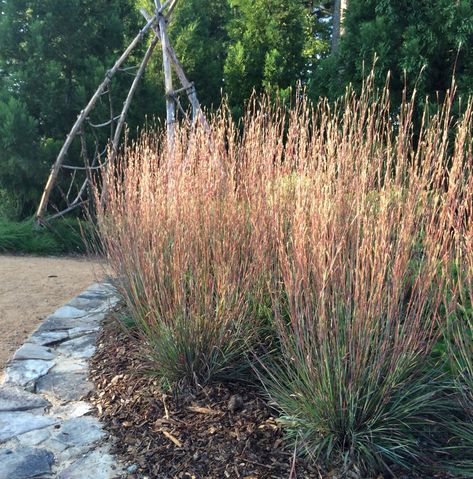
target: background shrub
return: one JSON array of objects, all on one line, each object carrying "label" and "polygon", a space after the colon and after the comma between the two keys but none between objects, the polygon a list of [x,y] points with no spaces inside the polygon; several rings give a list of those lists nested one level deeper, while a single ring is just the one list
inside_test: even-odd
[{"label": "background shrub", "polygon": [[85,253],[87,249],[86,246],[91,230],[87,223],[79,221],[78,219],[65,219],[56,221],[52,224],[50,229],[36,227],[33,219],[20,222],[11,221],[5,218],[0,218],[0,252],[46,255],[50,255],[76,253]]}]

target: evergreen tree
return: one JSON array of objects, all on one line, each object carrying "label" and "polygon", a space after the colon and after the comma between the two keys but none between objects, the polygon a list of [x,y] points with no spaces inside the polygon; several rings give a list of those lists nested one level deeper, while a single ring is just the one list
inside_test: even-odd
[{"label": "evergreen tree", "polygon": [[299,0],[232,0],[233,18],[229,26],[230,45],[224,69],[225,91],[228,95],[231,105],[240,113],[245,102],[254,90],[258,92],[267,91],[280,91],[296,84],[297,80],[304,80],[306,76],[307,57],[311,55],[306,48],[307,42],[312,43],[313,38],[306,36],[310,30],[308,6]]},{"label": "evergreen tree", "polygon": [[227,24],[230,12],[228,0],[188,0],[179,2],[170,24],[169,34],[177,55],[183,66],[189,79],[195,83],[199,99],[202,105],[209,107],[213,105],[218,106],[223,85],[223,71],[228,43]]},{"label": "evergreen tree", "polygon": [[11,194],[1,200],[16,204],[18,210],[10,211],[10,213],[23,214],[25,206],[36,200],[38,168],[37,158],[39,153],[38,134],[38,122],[29,114],[25,104],[13,97],[0,99],[0,183],[2,191]]},{"label": "evergreen tree", "polygon": [[0,151],[0,187],[23,201],[22,214],[30,214],[36,205],[48,171],[79,111],[83,108],[119,51],[123,49],[127,29],[135,20],[130,0],[111,0],[105,3],[92,0],[4,0],[1,7],[0,26],[0,127],[2,145],[10,145]]},{"label": "evergreen tree", "polygon": [[349,0],[345,16],[344,29],[339,52],[331,56],[321,64],[313,80],[313,95],[328,95],[333,97],[342,93],[349,82],[358,87],[372,67],[375,54],[377,58],[375,69],[378,87],[385,83],[387,72],[391,71],[391,90],[395,103],[399,102],[404,86],[404,71],[412,88],[415,83],[421,103],[427,94],[432,98],[441,97],[451,85],[451,76],[455,72],[461,93],[473,92],[473,58],[471,54],[473,47],[473,3],[469,0],[434,0],[413,2],[409,0]]}]

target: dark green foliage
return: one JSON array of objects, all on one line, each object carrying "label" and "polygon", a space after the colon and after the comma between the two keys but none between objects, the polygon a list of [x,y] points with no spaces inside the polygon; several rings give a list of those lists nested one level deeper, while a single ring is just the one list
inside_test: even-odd
[{"label": "dark green foliage", "polygon": [[208,0],[204,2],[200,0],[187,0],[179,3],[173,15],[173,19],[170,25],[170,35],[173,40],[173,45],[189,79],[195,83],[199,99],[204,106],[219,106],[223,84],[223,73],[224,63],[228,46],[228,36],[226,26],[229,18],[230,8],[227,0]]},{"label": "dark green foliage", "polygon": [[377,56],[376,71],[378,86],[384,84],[387,72],[391,71],[391,92],[397,106],[400,102],[406,73],[409,86],[413,88],[415,84],[421,103],[427,94],[434,99],[439,95],[441,100],[445,92],[451,85],[451,76],[455,73],[461,93],[469,93],[473,91],[473,59],[470,52],[473,46],[473,4],[468,0],[438,0],[413,2],[408,0],[349,0],[344,25],[345,29],[339,53],[322,62],[312,82],[312,91],[314,95],[327,95],[334,97],[342,93],[349,82],[358,87],[372,67],[375,55]]},{"label": "dark green foliage", "polygon": [[13,97],[2,99],[0,96],[0,187],[4,190],[0,198],[0,203],[3,205],[8,202],[16,207],[9,207],[7,211],[0,211],[3,214],[23,216],[34,208],[38,192],[38,180],[44,180],[46,168],[38,159],[40,148],[38,134],[38,121],[30,115],[24,102]]},{"label": "dark green foliage", "polygon": [[[0,172],[0,188],[6,191],[20,203],[19,216],[24,217],[33,212],[44,184],[46,176],[61,146],[77,115],[87,102],[109,67],[123,48],[128,27],[137,30],[139,25],[130,0],[114,0],[107,2],[99,2],[91,0],[73,0],[66,3],[59,0],[14,0],[2,3],[0,19],[0,43],[2,47],[0,55]],[[108,112],[108,104],[102,109]]]},{"label": "dark green foliage", "polygon": [[273,92],[286,89],[305,77],[305,47],[307,40],[306,36],[308,17],[304,5],[298,0],[283,1],[279,0],[232,0],[234,18],[229,26],[230,44],[225,64],[225,91],[228,95],[231,106],[240,114],[245,102],[254,90],[258,92],[266,91]]},{"label": "dark green foliage", "polygon": [[0,253],[10,252],[15,253],[49,255],[72,253],[84,253],[86,248],[83,238],[88,236],[88,227],[86,223],[75,220],[59,220],[54,223],[53,229],[36,229],[33,220],[28,220],[21,222],[14,222],[4,219],[0,219]]}]

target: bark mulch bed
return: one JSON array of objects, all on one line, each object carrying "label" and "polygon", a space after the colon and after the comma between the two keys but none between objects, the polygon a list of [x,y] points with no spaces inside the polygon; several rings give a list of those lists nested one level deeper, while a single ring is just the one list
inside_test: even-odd
[{"label": "bark mulch bed", "polygon": [[128,464],[132,465],[127,478],[134,479],[147,477],[151,479],[223,479],[227,478],[252,479],[287,478],[296,479],[313,479],[331,477],[324,474],[317,468],[298,460],[294,461],[292,452],[284,447],[281,429],[274,419],[272,411],[257,394],[254,390],[237,385],[216,385],[204,388],[196,394],[178,398],[164,395],[158,386],[156,379],[146,374],[139,350],[139,339],[124,331],[111,321],[105,327],[98,340],[97,351],[91,362],[91,375],[97,389],[89,398],[96,407],[98,413],[110,433],[117,438],[114,453]]}]

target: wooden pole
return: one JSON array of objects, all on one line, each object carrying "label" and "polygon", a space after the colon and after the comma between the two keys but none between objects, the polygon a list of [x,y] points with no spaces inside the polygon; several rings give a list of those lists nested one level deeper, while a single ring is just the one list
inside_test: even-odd
[{"label": "wooden pole", "polygon": [[39,224],[43,219],[45,214],[52,189],[57,179],[60,169],[72,142],[79,132],[82,124],[86,119],[100,97],[110,83],[112,78],[126,59],[141,40],[145,34],[151,27],[157,18],[153,15],[136,36],[127,48],[113,66],[107,73],[104,80],[94,94],[85,108],[80,113],[65,141],[52,168],[42,195],[35,217]]},{"label": "wooden pole", "polygon": [[148,64],[153,51],[159,39],[154,37],[146,52],[141,64],[136,74],[125,101],[115,131],[112,143],[112,150],[108,161],[112,163],[115,159],[118,151],[119,142],[125,121],[127,113],[132,101],[134,94]]},{"label": "wooden pole", "polygon": [[[167,46],[166,53],[169,58],[183,88],[185,90],[192,107],[193,113],[193,121],[199,120],[204,126],[209,127],[205,118],[202,112],[195,88],[193,83],[189,81],[180,62],[177,57],[176,53],[170,42],[166,30],[164,34],[167,39]],[[139,10],[148,22],[153,17],[144,9]],[[155,25],[153,29],[156,35],[161,37],[162,34],[159,27]],[[169,8],[174,8],[177,2],[176,0],[174,1]],[[171,13],[168,10],[166,17]]]},{"label": "wooden pole", "polygon": [[157,22],[159,27],[159,31],[162,49],[163,63],[163,68],[165,83],[166,105],[166,117],[167,129],[168,149],[168,153],[172,154],[173,149],[174,135],[175,111],[175,104],[173,98],[174,91],[173,86],[171,64],[169,57],[166,53],[169,47],[169,39],[167,33],[166,19],[164,17],[161,12],[161,3],[159,0],[155,0]]},{"label": "wooden pole", "polygon": [[168,20],[177,3],[178,0],[172,0],[170,5],[169,6],[168,10],[165,15],[167,20]]},{"label": "wooden pole", "polygon": [[[107,162],[111,163],[114,162],[118,153],[118,148],[120,139],[127,113],[140,80],[143,75],[147,65],[148,64],[154,49],[159,39],[155,36],[148,47],[144,57],[136,74],[125,101],[121,112],[119,122],[118,122],[112,142],[111,151]],[[101,203],[104,204],[106,200],[107,192],[106,184],[103,184],[101,194]]]},{"label": "wooden pole", "polygon": [[206,119],[202,112],[200,104],[198,100],[197,95],[194,84],[188,80],[173,48],[170,44],[168,48],[168,53],[170,57],[175,71],[178,76],[183,87],[186,91],[190,103],[191,103],[193,114],[193,120],[194,122],[198,120],[202,122],[206,126],[208,126]]}]

